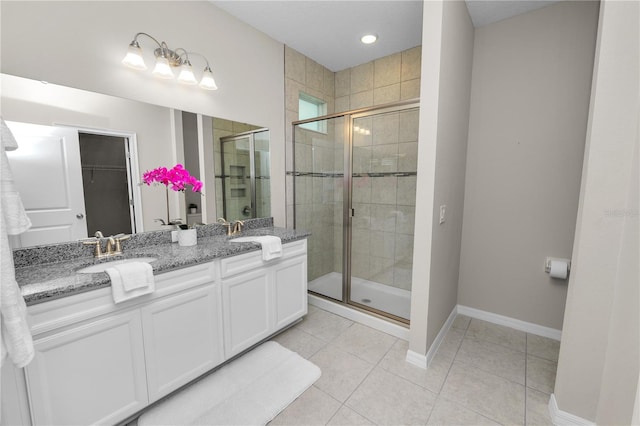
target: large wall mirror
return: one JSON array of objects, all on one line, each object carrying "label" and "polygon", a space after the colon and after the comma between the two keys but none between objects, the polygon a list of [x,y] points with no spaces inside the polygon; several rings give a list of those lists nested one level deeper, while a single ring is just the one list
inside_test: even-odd
[{"label": "large wall mirror", "polygon": [[[12,241],[13,247],[22,247],[81,239],[92,235],[99,229],[106,235],[167,229],[167,223],[179,220],[184,224],[211,223],[221,216],[231,220],[270,216],[270,182],[269,131],[263,126],[201,115],[194,112],[180,111],[140,102],[12,76],[0,73],[2,88],[1,100],[2,114],[18,141],[19,149],[9,153],[9,160],[26,209],[33,223],[31,230]],[[175,192],[160,186],[141,185],[141,176],[144,171],[162,166],[169,168],[178,163],[182,163],[191,174],[205,183],[202,195],[191,191]]]}]

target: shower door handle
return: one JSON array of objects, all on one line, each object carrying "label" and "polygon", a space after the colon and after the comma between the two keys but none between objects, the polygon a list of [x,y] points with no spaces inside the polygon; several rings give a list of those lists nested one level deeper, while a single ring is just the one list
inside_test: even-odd
[{"label": "shower door handle", "polygon": [[350,217],[355,217],[355,210],[354,208],[350,208]]}]

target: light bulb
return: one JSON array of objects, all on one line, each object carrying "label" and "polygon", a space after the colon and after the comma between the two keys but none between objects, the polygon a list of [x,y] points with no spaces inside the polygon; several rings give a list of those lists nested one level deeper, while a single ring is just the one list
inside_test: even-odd
[{"label": "light bulb", "polygon": [[361,42],[365,44],[371,44],[377,41],[377,35],[373,34],[368,34],[361,37]]},{"label": "light bulb", "polygon": [[193,85],[197,84],[197,81],[194,75],[190,62],[185,61],[181,67],[180,73],[178,77],[178,81],[184,84]]},{"label": "light bulb", "polygon": [[212,71],[211,70],[209,66],[207,66],[204,71],[203,74],[202,78],[200,82],[200,87],[207,90],[217,90],[218,88],[213,77]]},{"label": "light bulb", "polygon": [[165,79],[172,79],[175,77],[168,62],[167,58],[163,56],[159,56],[156,60],[156,64],[154,70],[151,72],[157,77]]},{"label": "light bulb", "polygon": [[129,45],[127,53],[122,61],[123,64],[131,68],[138,70],[146,70],[147,68],[142,56],[142,50],[137,42],[134,41]]}]

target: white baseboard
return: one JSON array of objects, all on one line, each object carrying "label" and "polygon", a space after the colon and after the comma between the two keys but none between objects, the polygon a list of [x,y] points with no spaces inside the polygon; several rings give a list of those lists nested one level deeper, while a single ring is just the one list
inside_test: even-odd
[{"label": "white baseboard", "polygon": [[561,339],[561,330],[554,329],[536,324],[485,311],[461,305],[457,305],[457,313],[496,324],[505,326],[532,334],[560,341]]},{"label": "white baseboard", "polygon": [[552,422],[555,426],[595,426],[595,423],[592,422],[572,414],[563,411],[558,408],[557,402],[554,394],[551,394],[548,406],[550,415]]},{"label": "white baseboard", "polygon": [[409,340],[409,329],[400,325],[391,322],[359,311],[314,295],[308,293],[308,303],[327,311],[341,316],[351,320],[407,341]]},{"label": "white baseboard", "polygon": [[429,366],[446,335],[454,322],[457,312],[457,306],[454,307],[449,316],[441,328],[438,334],[431,345],[425,356],[411,350],[407,351],[406,361],[412,364],[425,369]]},{"label": "white baseboard", "polygon": [[445,337],[447,333],[450,329],[454,321],[457,314],[457,306],[454,306],[449,316],[441,328],[438,334],[432,343],[428,351],[426,356],[427,362],[427,366],[430,364],[438,350]]},{"label": "white baseboard", "polygon": [[411,364],[421,368],[425,369],[428,367],[427,358],[426,356],[410,350],[407,351],[406,361]]}]

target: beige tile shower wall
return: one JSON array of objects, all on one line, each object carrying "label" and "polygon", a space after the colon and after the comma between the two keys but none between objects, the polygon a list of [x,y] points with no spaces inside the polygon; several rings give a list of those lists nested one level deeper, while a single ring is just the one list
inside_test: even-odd
[{"label": "beige tile shower wall", "polygon": [[[413,249],[413,228],[415,216],[415,176],[398,177],[394,176],[374,177],[354,177],[352,198],[355,215],[353,221],[352,274],[357,277],[404,289],[410,290]],[[404,111],[357,119],[354,124],[360,127],[371,129],[371,135],[354,134],[353,158],[354,173],[375,172],[417,172],[417,163],[418,111]]]},{"label": "beige tile shower wall", "polygon": [[335,110],[338,112],[373,106],[386,104],[420,97],[421,46],[413,48],[347,69],[335,73]]},{"label": "beige tile shower wall", "polygon": [[[356,177],[353,182],[353,205],[355,212],[352,235],[352,275],[358,277],[407,290],[411,290],[416,176],[403,177]],[[336,111],[344,111],[392,103],[404,100],[419,98],[421,58],[421,46],[378,59],[352,68],[337,72],[335,81]],[[353,167],[355,173],[368,172],[417,171],[418,111],[411,111],[359,119],[356,124],[372,131],[370,136],[356,135],[354,139]],[[340,271],[342,256],[336,258],[335,270]],[[336,244],[341,244],[341,240],[335,239]]]},{"label": "beige tile shower wall", "polygon": [[[386,104],[419,97],[421,56],[421,47],[414,48],[335,73],[330,71],[296,51],[285,46],[285,84],[287,143],[287,171],[293,170],[293,160],[295,156],[296,171],[319,172],[343,172],[343,119],[329,120],[327,134],[299,129],[296,139],[295,155],[292,150],[293,135],[290,123],[298,119],[298,101],[300,91],[327,101],[327,114]],[[353,275],[410,290],[416,177],[355,178],[355,207],[357,213],[354,221],[353,244]],[[344,254],[342,250],[342,178],[304,177],[296,177],[295,199],[296,205],[296,227],[310,230],[313,234],[309,241],[309,281],[333,271],[341,273]],[[410,112],[367,120],[373,135],[360,141],[356,171],[416,171],[418,112]],[[293,176],[287,176],[287,226],[292,227],[294,215]]]},{"label": "beige tile shower wall", "polygon": [[[286,171],[292,171],[294,155],[297,172],[329,173],[337,169],[334,164],[335,159],[334,124],[328,122],[326,134],[303,129],[299,129],[296,137],[295,155],[293,149],[293,135],[291,123],[298,120],[298,105],[300,91],[327,102],[327,113],[334,113],[334,73],[291,48],[285,46],[285,63]],[[295,201],[297,205],[295,223],[297,228],[309,230],[312,234],[308,241],[309,264],[308,279],[312,280],[333,271],[336,244],[334,242],[334,203],[336,198],[334,193],[336,180],[328,177],[301,176],[296,178],[295,193]],[[286,176],[287,192],[287,227],[293,227],[294,217],[293,176]]]}]

